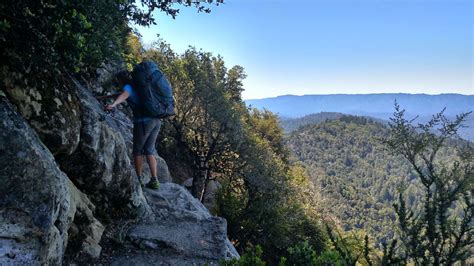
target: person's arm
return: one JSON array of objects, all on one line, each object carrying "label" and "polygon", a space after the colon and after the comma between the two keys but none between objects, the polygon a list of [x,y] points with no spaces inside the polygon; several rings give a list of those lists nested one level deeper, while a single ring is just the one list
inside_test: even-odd
[{"label": "person's arm", "polygon": [[112,104],[106,106],[105,108],[108,110],[110,110],[117,106],[119,104],[123,103],[130,95],[127,91],[123,91],[116,99]]},{"label": "person's arm", "polygon": [[97,96],[96,99],[100,100],[114,98],[118,97],[121,93],[117,93],[109,95]]}]

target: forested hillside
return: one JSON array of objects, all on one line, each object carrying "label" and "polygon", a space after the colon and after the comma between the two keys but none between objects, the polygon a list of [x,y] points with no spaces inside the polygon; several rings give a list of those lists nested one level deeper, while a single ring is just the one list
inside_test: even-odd
[{"label": "forested hillside", "polygon": [[[393,205],[397,199],[398,187],[402,182],[406,183],[409,204],[415,206],[419,205],[419,198],[422,194],[416,178],[416,173],[402,157],[393,155],[381,141],[388,136],[388,128],[384,125],[367,118],[351,116],[342,116],[338,119],[323,121],[317,124],[309,124],[294,131],[286,136],[286,145],[294,155],[294,159],[302,162],[307,168],[312,180],[320,189],[329,206],[329,211],[334,213],[345,230],[361,230],[373,237],[379,242],[386,242],[393,238],[396,217]],[[448,159],[455,155],[453,148],[442,151],[441,158]],[[450,145],[454,145],[453,140]]]},{"label": "forested hillside", "polygon": [[[347,115],[341,113],[333,112],[323,112],[319,113],[312,114],[299,118],[294,118],[280,117],[280,124],[283,129],[287,134],[297,129],[302,126],[310,124],[317,124],[325,121],[338,119],[342,117]],[[385,125],[387,121],[375,118],[369,117],[365,117],[370,120],[379,122]]]}]

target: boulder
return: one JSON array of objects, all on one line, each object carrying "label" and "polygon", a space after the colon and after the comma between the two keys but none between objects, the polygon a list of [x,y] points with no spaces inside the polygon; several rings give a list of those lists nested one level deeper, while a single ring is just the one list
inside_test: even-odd
[{"label": "boulder", "polygon": [[154,214],[130,226],[126,232],[126,237],[128,241],[128,252],[119,254],[111,258],[109,262],[114,265],[151,264],[177,265],[216,264],[220,261],[230,259],[239,255],[227,237],[227,224],[224,218],[212,216],[207,209],[182,186],[172,183],[165,183],[157,190],[145,189],[145,196]]},{"label": "boulder", "polygon": [[[157,161],[158,171],[158,179],[160,183],[166,183],[171,182],[173,181],[171,176],[166,162],[163,158],[158,155],[154,155]],[[143,176],[141,181],[143,184],[147,184],[150,180],[151,174],[149,167],[145,160],[143,168]]]},{"label": "boulder", "polygon": [[161,157],[157,155],[156,157],[158,166],[158,178],[161,183],[163,183],[172,182],[172,178],[167,165],[166,161]]},{"label": "boulder", "polygon": [[36,134],[14,109],[4,98],[0,98],[0,148],[1,154],[0,171],[0,221],[0,264],[28,264],[49,263],[58,264],[62,259],[67,243],[67,232],[72,220],[70,209],[71,205],[67,184],[67,178],[58,168],[51,153],[41,142]]},{"label": "boulder", "polygon": [[219,190],[222,186],[217,180],[209,180],[207,184],[206,190],[205,194],[203,198],[203,203],[207,208],[211,210],[215,207],[217,194]]},{"label": "boulder", "polygon": [[[218,181],[214,180],[208,180],[208,181],[203,199],[203,203],[205,207],[211,210],[215,207],[216,202],[216,198],[218,190],[221,188],[221,185]],[[189,178],[182,182],[182,186],[183,186],[190,191],[192,190],[193,180],[193,178]]]}]

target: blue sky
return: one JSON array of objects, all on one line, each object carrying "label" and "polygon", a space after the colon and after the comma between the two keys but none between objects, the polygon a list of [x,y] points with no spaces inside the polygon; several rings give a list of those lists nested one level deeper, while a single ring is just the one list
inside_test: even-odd
[{"label": "blue sky", "polygon": [[178,52],[183,52],[191,45],[224,57],[228,67],[239,64],[244,67],[248,76],[244,82],[245,90],[243,94],[244,100],[290,94],[380,93],[399,92],[436,94],[443,93],[474,94],[473,37],[474,0],[259,0],[226,0],[224,4],[213,8],[210,14],[198,13],[193,8],[182,8],[176,20],[161,13],[156,14],[158,24],[148,28],[139,28],[144,43],[152,43],[158,34]]}]

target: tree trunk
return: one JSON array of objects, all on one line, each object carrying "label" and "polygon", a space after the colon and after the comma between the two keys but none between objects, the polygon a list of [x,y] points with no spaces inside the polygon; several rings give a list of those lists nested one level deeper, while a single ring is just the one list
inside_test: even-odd
[{"label": "tree trunk", "polygon": [[208,172],[208,164],[204,156],[200,155],[202,156],[196,156],[198,157],[195,163],[195,169],[193,179],[192,187],[191,191],[193,196],[200,200],[202,202],[203,197],[205,190],[207,180]]}]

